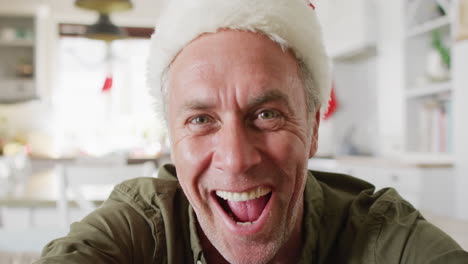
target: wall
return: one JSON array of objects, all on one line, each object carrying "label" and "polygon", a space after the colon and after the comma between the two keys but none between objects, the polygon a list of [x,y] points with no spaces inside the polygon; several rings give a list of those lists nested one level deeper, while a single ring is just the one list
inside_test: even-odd
[{"label": "wall", "polygon": [[[373,28],[377,26],[374,20],[375,6],[372,1],[361,0],[350,6],[346,1],[338,2],[316,1],[316,11],[323,28],[324,38],[327,51],[332,60],[332,72],[339,106],[336,113],[328,120],[322,121],[319,133],[319,141],[318,156],[328,156],[348,154],[362,154],[369,155],[376,154],[380,135],[376,133],[377,128],[378,96],[377,92],[378,58],[375,53],[375,36]],[[353,9],[353,14],[348,10],[345,6]]]},{"label": "wall", "polygon": [[346,155],[353,154],[368,155],[372,155],[376,153],[377,134],[375,133],[377,125],[377,116],[376,112],[377,108],[376,79],[376,57],[372,56],[350,61],[334,61],[333,66],[333,76],[339,108],[335,115],[332,117],[334,122],[333,139],[339,147],[335,148],[336,154]]},{"label": "wall", "polygon": [[454,114],[454,142],[456,142],[454,147],[455,155],[456,173],[457,199],[458,216],[464,219],[468,219],[468,207],[466,203],[468,199],[468,124],[467,120],[468,106],[467,102],[468,96],[468,77],[467,72],[468,44],[468,40],[458,42],[455,46],[453,63],[454,65],[454,71],[453,75],[454,83],[454,104],[455,108],[453,112]]}]

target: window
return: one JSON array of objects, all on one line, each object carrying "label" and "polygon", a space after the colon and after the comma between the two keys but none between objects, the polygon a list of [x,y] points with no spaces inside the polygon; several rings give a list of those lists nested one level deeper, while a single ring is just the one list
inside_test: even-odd
[{"label": "window", "polygon": [[[114,41],[107,45],[104,41],[91,40],[79,37],[62,37],[59,42],[58,83],[54,92],[53,99],[57,122],[63,134],[63,154],[74,154],[78,151],[94,155],[100,155],[116,151],[127,150],[144,154],[154,154],[158,152],[166,134],[162,123],[157,120],[146,80],[146,62],[148,55],[150,43],[149,39],[129,39]],[[112,77],[112,88],[108,91],[102,92],[105,80],[110,72]]]}]

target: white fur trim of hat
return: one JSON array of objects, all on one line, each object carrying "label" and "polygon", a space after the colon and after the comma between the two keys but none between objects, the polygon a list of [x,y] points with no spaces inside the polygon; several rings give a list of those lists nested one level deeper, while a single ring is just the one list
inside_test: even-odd
[{"label": "white fur trim of hat", "polygon": [[152,35],[147,75],[150,88],[158,111],[162,112],[162,74],[181,50],[190,42],[204,33],[214,33],[221,29],[232,29],[263,33],[284,48],[290,48],[298,59],[302,60],[312,74],[315,90],[324,111],[328,104],[331,86],[330,82],[329,63],[323,44],[321,30],[315,11],[306,0],[169,0],[162,11],[155,28],[155,33]]}]

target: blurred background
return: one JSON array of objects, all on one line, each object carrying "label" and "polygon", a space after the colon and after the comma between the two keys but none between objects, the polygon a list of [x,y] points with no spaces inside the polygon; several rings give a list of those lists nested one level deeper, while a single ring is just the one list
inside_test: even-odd
[{"label": "blurred background", "polygon": [[[69,223],[80,219],[105,200],[114,185],[122,180],[138,176],[155,177],[157,168],[171,159],[166,128],[156,115],[146,82],[146,61],[149,49],[149,39],[163,4],[162,0],[20,0],[12,1],[0,0],[0,263],[19,261],[29,263],[36,257],[46,242],[67,232]],[[310,169],[347,173],[371,182],[378,188],[393,187],[429,219],[456,239],[464,248],[468,249],[468,157],[468,69],[468,0],[322,0],[313,2],[323,28],[325,43],[331,62],[333,83],[330,107],[321,123],[319,135],[319,152],[309,163]]]}]

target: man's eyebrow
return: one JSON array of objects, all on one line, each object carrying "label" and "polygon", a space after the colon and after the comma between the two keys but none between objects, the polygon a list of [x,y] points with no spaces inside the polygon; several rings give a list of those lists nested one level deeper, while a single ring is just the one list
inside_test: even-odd
[{"label": "man's eyebrow", "polygon": [[[266,103],[271,102],[279,101],[285,104],[289,111],[293,110],[292,109],[288,99],[288,96],[282,92],[277,90],[273,90],[265,93],[259,96],[253,98],[248,101],[247,105],[248,109],[254,108]],[[211,109],[215,107],[213,104],[204,100],[190,100],[192,101],[185,102],[182,106],[178,112],[194,111]]]},{"label": "man's eyebrow", "polygon": [[209,109],[214,107],[213,105],[209,103],[202,100],[190,100],[192,101],[185,102],[182,106],[178,112],[190,111],[199,110],[204,110]]},{"label": "man's eyebrow", "polygon": [[280,91],[276,90],[272,90],[252,99],[248,101],[248,107],[249,109],[260,106],[261,105],[269,102],[280,101],[285,104],[289,111],[292,109],[287,95]]}]

